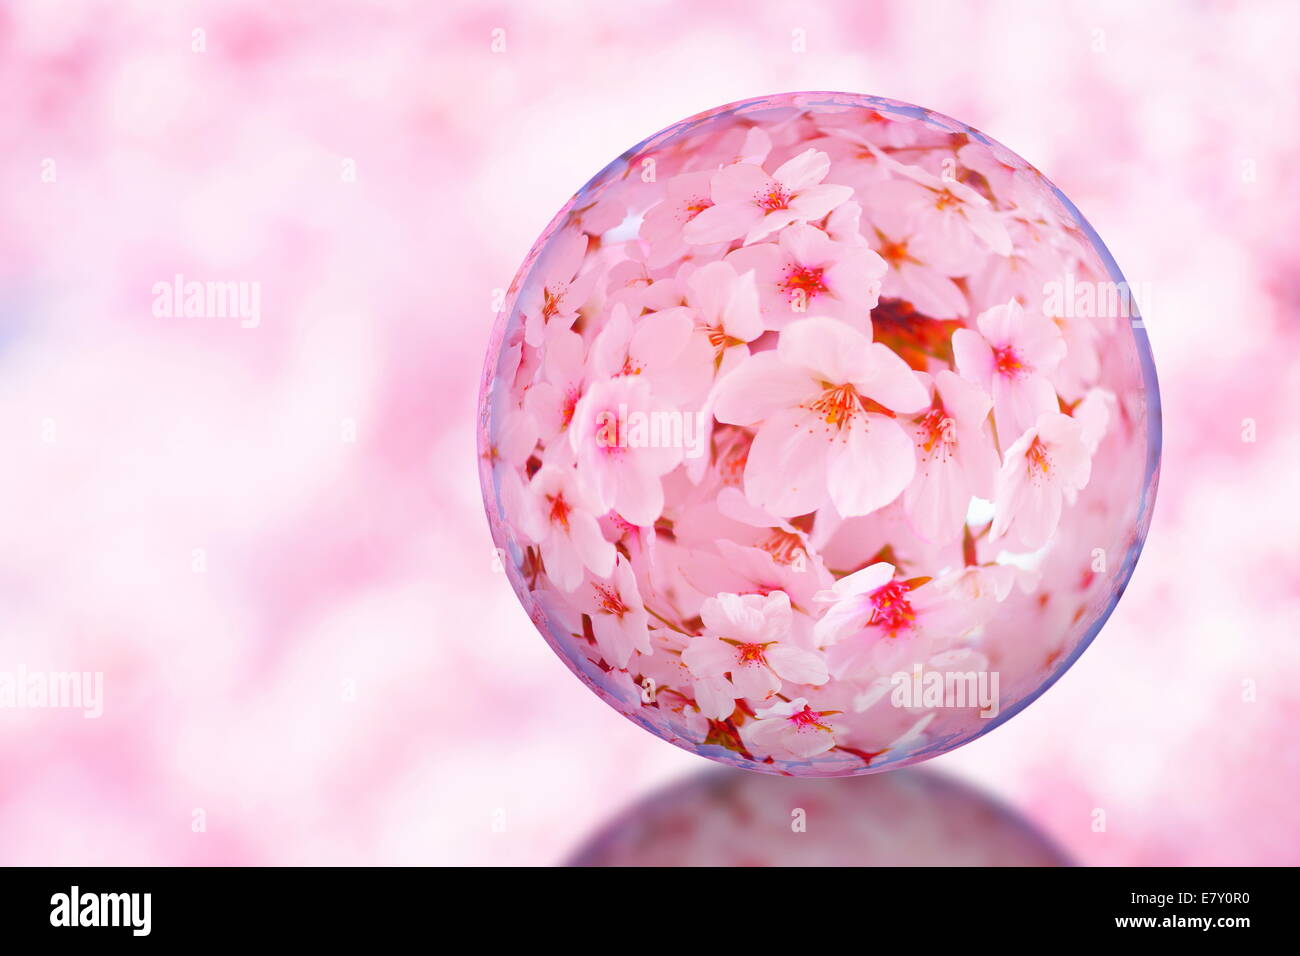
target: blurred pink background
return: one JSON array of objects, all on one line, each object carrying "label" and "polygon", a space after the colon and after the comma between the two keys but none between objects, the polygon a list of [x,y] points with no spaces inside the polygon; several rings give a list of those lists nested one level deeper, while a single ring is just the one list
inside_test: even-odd
[{"label": "blurred pink background", "polygon": [[[1166,448],[1154,524],[1128,593],[1092,648],[1046,696],[997,732],[930,764],[978,786],[1019,811],[1082,864],[1299,864],[1300,560],[1294,472],[1300,465],[1299,191],[1300,121],[1294,110],[1300,13],[1292,4],[858,2],[423,3],[370,0],[52,3],[16,0],[0,12],[0,509],[0,669],[103,672],[103,717],[65,709],[0,709],[0,859],[5,864],[556,864],[638,796],[708,766],[636,728],[582,687],[543,643],[494,564],[475,471],[474,411],[495,300],[552,214],[599,168],[650,133],[711,106],[765,93],[816,88],[874,93],[924,105],[977,126],[1039,166],[1089,217],[1138,293],[1162,382]],[[260,318],[155,316],[153,285],[185,278],[260,283]]]}]

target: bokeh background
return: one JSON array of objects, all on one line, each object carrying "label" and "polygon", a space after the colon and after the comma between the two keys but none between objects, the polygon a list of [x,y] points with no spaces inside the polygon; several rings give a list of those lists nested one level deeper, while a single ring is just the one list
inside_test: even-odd
[{"label": "bokeh background", "polygon": [[[1138,291],[1162,381],[1165,457],[1153,528],[1127,595],[1093,647],[1043,699],[995,733],[931,764],[995,796],[1083,864],[1300,864],[1300,520],[1295,503],[1300,407],[1300,114],[1299,10],[1293,3],[777,2],[510,2],[5,0],[0,19],[0,667],[103,672],[104,716],[93,721],[72,710],[0,709],[0,862],[8,864],[556,864],[638,797],[705,768],[617,715],[574,680],[533,629],[494,563],[475,472],[474,418],[483,354],[499,295],[548,219],[597,169],[648,134],[702,109],[764,93],[808,89],[869,92],[921,104],[979,127],[1039,166],[1088,216]],[[153,288],[175,276],[261,283],[261,319],[156,317]]]}]

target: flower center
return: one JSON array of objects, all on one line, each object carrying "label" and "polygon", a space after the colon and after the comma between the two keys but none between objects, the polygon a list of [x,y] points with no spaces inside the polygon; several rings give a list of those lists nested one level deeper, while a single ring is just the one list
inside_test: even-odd
[{"label": "flower center", "polygon": [[547,500],[550,504],[549,519],[552,524],[558,524],[567,531],[568,527],[568,518],[571,511],[571,507],[564,498],[562,492],[552,496],[547,496]]},{"label": "flower center", "polygon": [[598,610],[622,618],[630,609],[616,590],[608,586],[597,583],[594,587],[596,592]]},{"label": "flower center", "polygon": [[690,221],[700,213],[714,205],[712,201],[706,197],[694,197],[687,201],[684,207],[687,221]]},{"label": "flower center", "polygon": [[1045,475],[1050,473],[1051,461],[1049,450],[1040,437],[1035,436],[1026,453],[1026,458],[1029,472],[1032,478],[1036,469]]},{"label": "flower center", "polygon": [[766,644],[758,643],[741,643],[736,646],[739,664],[755,664],[766,665],[766,660],[764,654]]},{"label": "flower center", "polygon": [[925,414],[920,423],[925,440],[922,446],[926,452],[932,452],[939,444],[948,445],[955,444],[954,429],[955,423],[942,407],[936,407]]},{"label": "flower center", "polygon": [[762,209],[770,211],[787,208],[791,195],[787,190],[778,184],[774,183],[769,188],[759,193],[755,198],[755,204]]},{"label": "flower center", "polygon": [[961,205],[961,200],[948,189],[944,189],[939,192],[935,202],[935,208],[938,210],[943,210]]},{"label": "flower center", "polygon": [[882,237],[878,254],[890,264],[896,267],[907,261],[913,261],[908,250],[908,245],[906,241],[897,241],[887,240]]},{"label": "flower center", "polygon": [[580,396],[580,389],[576,386],[571,386],[566,391],[561,406],[561,429],[566,428],[571,423],[576,406]]},{"label": "flower center", "polygon": [[717,467],[718,474],[724,486],[741,487],[743,483],[743,476],[747,465],[749,446],[742,441],[733,441],[720,452]]},{"label": "flower center", "polygon": [[823,713],[814,711],[806,704],[803,709],[786,718],[800,730],[820,730],[829,732],[832,728],[820,721]]},{"label": "flower center", "polygon": [[563,296],[563,290],[558,291],[554,291],[549,287],[543,288],[543,302],[542,313],[544,320],[548,322],[558,314],[560,302]]},{"label": "flower center", "polygon": [[915,620],[915,611],[906,597],[910,590],[908,585],[901,581],[892,581],[871,593],[872,611],[868,624],[879,627],[888,637],[893,638],[901,631],[910,628]]},{"label": "flower center", "polygon": [[1012,346],[1004,346],[993,349],[995,367],[998,373],[1005,376],[1014,378],[1029,370],[1028,366],[1023,363]]},{"label": "flower center", "polygon": [[781,286],[783,290],[793,298],[797,294],[802,296],[803,302],[828,291],[823,278],[824,268],[813,268],[795,265],[791,268]]},{"label": "flower center", "polygon": [[851,385],[845,384],[836,386],[828,384],[825,391],[807,407],[821,417],[827,424],[842,428],[863,407],[855,388]]},{"label": "flower center", "polygon": [[797,556],[802,552],[803,546],[802,540],[798,535],[780,528],[775,528],[767,539],[760,544],[760,548],[770,554],[777,563],[787,566],[793,564]]}]

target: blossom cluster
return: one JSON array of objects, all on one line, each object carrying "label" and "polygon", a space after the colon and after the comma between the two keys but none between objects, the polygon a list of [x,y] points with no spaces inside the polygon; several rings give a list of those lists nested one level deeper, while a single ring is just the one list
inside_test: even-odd
[{"label": "blossom cluster", "polygon": [[[1135,538],[1148,443],[1138,347],[1123,309],[1094,307],[1109,276],[1096,243],[1043,177],[1013,154],[951,121],[856,104],[787,101],[761,109],[724,111],[653,138],[592,182],[561,214],[520,271],[487,365],[481,439],[490,522],[514,584],[553,647],[606,700],[656,734],[714,758],[782,773],[853,774],[968,739],[986,728],[974,710],[890,703],[898,673],[1002,673],[1003,711],[1040,689],[1114,604]],[[1094,308],[1060,301],[1065,290],[1087,289]]]}]

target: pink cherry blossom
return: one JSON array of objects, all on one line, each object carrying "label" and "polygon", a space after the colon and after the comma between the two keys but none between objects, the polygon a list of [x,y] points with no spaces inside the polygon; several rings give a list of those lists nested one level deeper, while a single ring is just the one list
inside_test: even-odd
[{"label": "pink cherry blossom", "polygon": [[520,309],[525,321],[525,338],[528,345],[535,347],[542,345],[545,327],[554,322],[562,323],[566,329],[572,326],[582,305],[590,294],[596,278],[594,271],[581,272],[588,241],[586,234],[576,230],[565,230],[555,236],[546,253],[537,262],[521,297]]},{"label": "pink cherry blossom", "polygon": [[909,236],[909,246],[916,256],[948,276],[965,276],[977,270],[990,252],[1001,257],[1010,254],[1013,247],[1006,227],[987,199],[951,175],[947,178],[936,176],[918,166],[894,163],[900,175],[870,188],[868,199],[873,222],[883,233]]},{"label": "pink cherry blossom", "polygon": [[588,497],[571,469],[545,465],[534,476],[529,484],[530,504],[522,523],[525,533],[540,546],[543,561],[552,581],[564,591],[574,591],[582,582],[585,568],[597,577],[609,577],[615,560],[615,546],[604,538]]},{"label": "pink cherry blossom", "polygon": [[542,378],[528,389],[525,395],[525,406],[535,421],[543,440],[549,441],[568,427],[577,404],[586,385],[587,373],[586,347],[581,336],[556,322],[546,328]]},{"label": "pink cherry blossom", "polygon": [[648,262],[651,267],[658,267],[686,255],[689,249],[683,238],[683,231],[699,214],[714,206],[710,185],[714,173],[709,170],[672,177],[666,185],[666,197],[648,210],[640,229],[640,236],[650,244],[652,252]]},{"label": "pink cherry blossom", "polygon": [[624,375],[593,384],[578,403],[568,433],[581,478],[600,510],[614,509],[631,523],[641,526],[651,526],[663,510],[664,498],[661,477],[676,467],[683,457],[683,447],[656,442],[650,426],[675,414],[674,410],[653,396],[649,382],[635,375]]},{"label": "pink cherry blossom", "polygon": [[608,580],[589,579],[587,587],[593,633],[602,655],[609,664],[621,668],[626,667],[634,653],[648,655],[652,653],[649,632],[649,616],[646,610],[630,563],[620,553]]},{"label": "pink cherry blossom", "polygon": [[946,543],[961,534],[972,496],[991,500],[1000,460],[987,424],[992,401],[979,387],[944,368],[934,376],[935,399],[932,406],[910,425],[917,452],[917,471],[903,498],[904,506],[917,532],[928,540]]},{"label": "pink cherry blossom", "polygon": [[1064,501],[1073,502],[1075,494],[1087,485],[1091,472],[1091,455],[1082,425],[1074,419],[1058,412],[1047,412],[1007,450],[997,483],[992,534],[995,539],[1003,538],[1022,551],[1034,551],[1046,544],[1056,530]]},{"label": "pink cherry blossom", "polygon": [[947,319],[966,315],[969,308],[966,297],[959,286],[932,261],[926,258],[924,250],[916,242],[912,232],[886,232],[873,225],[868,237],[871,246],[886,263],[888,268],[883,280],[880,294],[885,297],[900,299],[910,303],[921,313],[932,318]]},{"label": "pink cherry blossom", "polygon": [[723,167],[711,180],[712,207],[701,212],[685,225],[682,235],[689,244],[705,245],[743,238],[746,244],[758,241],[792,223],[820,219],[853,195],[850,187],[822,183],[829,170],[829,156],[809,148],[782,165],[770,176],[758,165],[741,163]]},{"label": "pink cherry blossom", "polygon": [[934,648],[934,637],[951,640],[976,625],[969,608],[952,600],[947,589],[928,579],[901,580],[892,564],[880,561],[837,581],[833,588],[819,595],[818,600],[830,606],[814,627],[817,644],[828,648],[827,657],[833,677],[844,679],[869,675],[927,658]]},{"label": "pink cherry blossom", "polygon": [[781,230],[777,242],[746,246],[730,254],[727,259],[738,271],[752,271],[756,274],[766,328],[781,330],[793,321],[811,315],[839,318],[866,332],[870,333],[870,312],[878,302],[881,280],[886,271],[885,262],[865,245],[836,242],[826,232],[806,224],[796,224]]},{"label": "pink cherry blossom", "polygon": [[712,352],[707,342],[695,337],[696,318],[692,311],[681,306],[641,316],[634,322],[626,308],[620,305],[612,308],[609,320],[592,344],[590,359],[592,377],[599,380],[629,375],[642,377],[651,384],[655,397],[672,406],[691,405],[702,400],[712,380]]},{"label": "pink cherry blossom", "polygon": [[694,271],[686,281],[688,306],[695,312],[697,333],[707,342],[719,373],[724,373],[750,354],[746,345],[762,334],[764,329],[760,313],[758,290],[754,274],[748,270],[740,274],[730,262],[722,261],[707,264]]},{"label": "pink cherry blossom", "polygon": [[674,278],[661,276],[658,267],[652,268],[646,261],[647,250],[643,244],[629,242],[622,251],[628,257],[611,265],[606,276],[607,283],[605,305],[608,309],[621,305],[633,316],[639,315],[644,311],[659,311],[681,303],[681,292]]},{"label": "pink cherry blossom", "polygon": [[869,341],[860,331],[834,319],[810,318],[786,327],[776,350],[756,354],[720,383],[713,412],[720,422],[758,427],[745,468],[745,491],[752,503],[778,517],[798,516],[815,510],[830,501],[843,516],[865,515],[889,503],[905,489],[916,469],[912,441],[895,418],[896,413],[917,412],[928,403],[925,388],[907,365],[887,347]]},{"label": "pink cherry blossom", "polygon": [[729,675],[738,695],[755,702],[764,701],[782,689],[784,680],[799,684],[820,685],[829,678],[826,666],[817,653],[794,646],[791,640],[792,613],[789,596],[779,590],[767,595],[722,593],[704,602],[701,615],[705,628],[704,636],[691,641],[683,653],[683,659],[693,675],[702,678]]},{"label": "pink cherry blossom", "polygon": [[835,735],[837,730],[836,711],[820,711],[813,709],[805,698],[800,697],[787,702],[781,702],[756,711],[758,719],[746,726],[746,738],[750,745],[761,752],[774,752],[803,759],[811,758],[829,751],[836,743]]},{"label": "pink cherry blossom", "polygon": [[1056,325],[1048,317],[1025,311],[1017,301],[1011,301],[982,312],[976,321],[979,331],[961,329],[953,333],[952,344],[958,372],[991,394],[999,441],[1004,447],[1013,442],[1044,413],[1059,410],[1059,404],[1051,378],[1067,349]]}]

